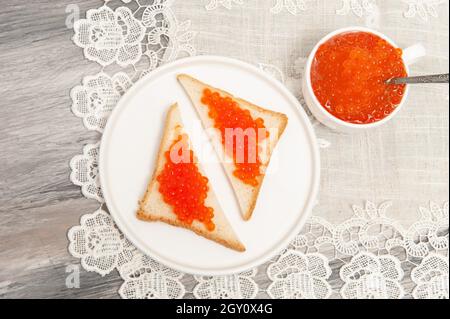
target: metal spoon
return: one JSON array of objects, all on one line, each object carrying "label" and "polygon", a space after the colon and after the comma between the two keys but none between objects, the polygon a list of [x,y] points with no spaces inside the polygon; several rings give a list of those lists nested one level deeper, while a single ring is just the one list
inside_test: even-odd
[{"label": "metal spoon", "polygon": [[449,83],[449,75],[448,73],[446,74],[430,75],[411,77],[397,78],[393,78],[389,80],[386,81],[386,84],[404,84],[437,83]]}]

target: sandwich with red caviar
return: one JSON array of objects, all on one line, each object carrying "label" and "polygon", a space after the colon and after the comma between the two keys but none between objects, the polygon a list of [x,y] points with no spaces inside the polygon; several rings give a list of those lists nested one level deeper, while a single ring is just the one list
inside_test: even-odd
[{"label": "sandwich with red caviar", "polygon": [[160,221],[171,225],[188,229],[199,235],[232,249],[241,252],[245,251],[245,247],[238,238],[220,206],[208,180],[198,162],[193,151],[190,147],[189,139],[184,131],[177,104],[170,107],[166,121],[166,125],[152,179],[143,198],[140,202],[137,216],[140,220],[153,222]]},{"label": "sandwich with red caviar", "polygon": [[249,220],[252,216],[265,175],[268,166],[273,152],[288,123],[288,119],[286,115],[266,109],[239,98],[235,97],[231,94],[202,82],[188,75],[183,74],[178,76],[178,80],[181,84],[190,98],[205,128],[215,131],[212,135],[213,142],[219,154],[224,154],[223,165],[236,195],[244,220]]}]

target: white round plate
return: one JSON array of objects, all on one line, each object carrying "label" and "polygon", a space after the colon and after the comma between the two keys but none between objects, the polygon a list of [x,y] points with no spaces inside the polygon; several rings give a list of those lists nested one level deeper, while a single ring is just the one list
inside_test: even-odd
[{"label": "white round plate", "polygon": [[[186,273],[201,275],[223,275],[241,272],[264,263],[285,248],[301,229],[309,215],[318,190],[320,170],[318,146],[310,121],[297,100],[283,85],[259,69],[243,62],[223,57],[200,56],[181,60],[162,66],[144,77],[125,94],[111,114],[104,132],[101,145],[99,166],[102,189],[107,206],[119,228],[130,241],[144,253],[167,266]],[[247,222],[243,221],[235,196],[224,172],[213,151],[192,104],[175,77],[181,73],[189,74],[205,82],[263,107],[286,114],[289,119],[289,123],[274,153],[264,181],[252,219]],[[247,249],[245,253],[239,253],[196,235],[190,231],[160,223],[142,222],[135,217],[139,202],[143,196],[152,175],[164,126],[164,120],[169,106],[175,102],[179,104],[185,128],[192,141],[194,150],[199,158],[223,209],[234,229]],[[202,162],[203,158],[216,160]]]}]

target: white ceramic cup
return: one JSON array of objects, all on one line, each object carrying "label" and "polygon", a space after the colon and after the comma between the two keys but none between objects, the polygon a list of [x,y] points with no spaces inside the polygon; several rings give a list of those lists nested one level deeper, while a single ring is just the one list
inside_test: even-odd
[{"label": "white ceramic cup", "polygon": [[[322,38],[312,51],[307,61],[303,78],[302,90],[306,104],[315,117],[322,123],[328,127],[337,131],[348,133],[355,133],[365,131],[365,130],[381,126],[389,121],[400,111],[408,97],[409,93],[409,88],[407,85],[402,101],[393,112],[383,119],[373,123],[367,124],[355,124],[344,121],[334,116],[325,109],[318,100],[313,90],[311,82],[311,67],[317,51],[321,45],[333,37],[342,33],[351,32],[366,32],[374,34],[382,38],[395,47],[399,48],[390,38],[383,34],[368,28],[360,27],[347,27],[335,31]],[[407,74],[410,74],[409,66],[415,62],[420,58],[426,55],[426,51],[423,45],[417,44],[403,50],[403,55],[402,57],[406,68]]]}]

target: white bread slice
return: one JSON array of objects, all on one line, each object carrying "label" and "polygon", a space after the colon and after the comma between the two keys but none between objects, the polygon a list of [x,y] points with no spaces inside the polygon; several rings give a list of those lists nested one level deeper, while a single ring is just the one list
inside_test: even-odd
[{"label": "white bread slice", "polygon": [[188,75],[180,74],[177,78],[189,96],[205,128],[206,129],[215,131],[211,136],[214,145],[219,154],[225,154],[224,149],[221,139],[221,134],[219,130],[214,128],[214,122],[208,115],[209,111],[208,107],[201,102],[204,89],[208,89],[213,92],[217,92],[223,97],[229,97],[236,101],[242,109],[249,110],[253,119],[262,118],[265,126],[269,131],[274,130],[276,136],[272,134],[265,144],[261,145],[262,149],[260,152],[261,168],[262,175],[258,179],[258,186],[253,186],[249,185],[240,180],[233,174],[235,167],[232,159],[224,161],[223,165],[236,195],[244,220],[249,220],[251,217],[255,208],[260,189],[264,179],[265,173],[270,161],[272,153],[285,129],[289,120],[286,115],[265,109],[239,98],[235,97],[231,94],[206,84]]},{"label": "white bread slice", "polygon": [[[164,202],[163,198],[159,190],[159,183],[156,179],[164,167],[166,161],[165,154],[177,137],[184,134],[180,114],[177,104],[171,106],[167,116],[165,130],[160,147],[155,170],[151,181],[143,198],[139,203],[139,209],[136,216],[141,220],[146,221],[159,221],[167,223],[171,225],[188,229],[199,235],[216,242],[222,245],[240,252],[245,251],[245,248],[236,235],[223,212],[210,185],[206,200],[205,205],[214,209],[213,223],[216,225],[215,230],[209,231],[204,224],[196,220],[191,225],[181,222],[173,211],[171,206]],[[205,176],[199,163],[197,163],[201,174]]]}]

